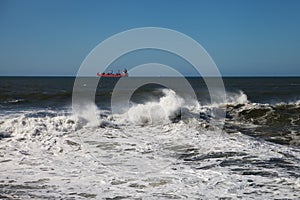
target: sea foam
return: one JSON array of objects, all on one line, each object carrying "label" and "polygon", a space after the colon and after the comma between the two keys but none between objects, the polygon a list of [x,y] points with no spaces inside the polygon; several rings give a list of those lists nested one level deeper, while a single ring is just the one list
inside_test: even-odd
[{"label": "sea foam", "polygon": [[127,113],[125,113],[124,117],[128,118],[129,122],[140,125],[151,124],[157,124],[169,122],[181,116],[181,107],[182,107],[184,103],[184,99],[177,95],[173,90],[167,89],[163,89],[162,91],[164,95],[164,96],[159,99],[159,101],[153,101],[147,102],[143,104],[135,104],[129,109]]}]

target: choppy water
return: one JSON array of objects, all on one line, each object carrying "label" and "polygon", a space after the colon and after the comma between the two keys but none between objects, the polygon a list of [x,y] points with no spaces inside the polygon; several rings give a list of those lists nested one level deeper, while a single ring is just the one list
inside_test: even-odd
[{"label": "choppy water", "polygon": [[[170,90],[164,89],[157,85],[148,85],[137,90],[132,97],[131,107],[127,112],[112,116],[110,112],[110,97],[117,80],[101,79],[96,95],[96,105],[92,104],[84,112],[97,112],[97,123],[72,115],[71,103],[74,78],[0,78],[0,198],[13,199],[142,199],[177,199],[181,198],[198,199],[300,199],[300,78],[224,78],[228,101],[218,104],[210,103],[207,89],[203,81],[197,78],[188,79],[197,94],[198,102],[191,103],[186,99]],[[225,125],[217,116],[219,109],[226,110]]]}]

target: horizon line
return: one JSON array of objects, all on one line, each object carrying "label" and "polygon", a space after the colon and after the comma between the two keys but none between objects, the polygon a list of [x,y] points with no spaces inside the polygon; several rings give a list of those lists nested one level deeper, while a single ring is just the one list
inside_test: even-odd
[{"label": "horizon line", "polygon": [[[300,75],[232,75],[212,76],[194,76],[189,75],[185,76],[130,76],[125,78],[150,78],[148,77],[155,78],[183,78],[181,77],[190,78],[215,78],[219,77],[224,78],[278,78],[300,78]],[[102,77],[94,76],[84,76],[66,75],[0,75],[0,78],[6,78],[4,77],[11,78],[9,77],[14,78],[74,78],[78,77],[87,78],[100,78]]]}]

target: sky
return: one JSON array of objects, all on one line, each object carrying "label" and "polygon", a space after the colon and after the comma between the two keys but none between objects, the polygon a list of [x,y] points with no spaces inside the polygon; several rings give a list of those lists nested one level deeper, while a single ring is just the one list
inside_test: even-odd
[{"label": "sky", "polygon": [[[184,33],[202,45],[214,60],[222,76],[300,76],[300,0],[211,0],[207,1],[201,0],[137,0],[52,0],[0,0],[0,76],[74,76],[85,58],[99,43],[113,35],[132,28],[149,27],[161,27],[175,30]],[[188,71],[187,75],[193,73]]]}]

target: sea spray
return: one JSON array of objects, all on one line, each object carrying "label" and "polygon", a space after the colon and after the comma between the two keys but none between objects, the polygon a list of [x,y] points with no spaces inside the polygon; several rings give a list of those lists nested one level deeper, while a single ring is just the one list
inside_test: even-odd
[{"label": "sea spray", "polygon": [[88,102],[86,104],[82,105],[79,107],[77,107],[81,109],[76,109],[76,112],[73,113],[74,116],[78,118],[82,125],[84,125],[92,127],[100,126],[102,121],[96,116],[99,116],[99,112],[98,107],[94,104],[96,103]]},{"label": "sea spray", "polygon": [[151,124],[168,123],[166,122],[175,121],[181,114],[181,108],[184,103],[184,99],[178,96],[173,90],[167,89],[163,89],[164,96],[160,98],[158,102],[153,101],[145,103],[146,104],[136,104],[131,107],[125,115],[126,115],[131,123],[140,125]]},{"label": "sea spray", "polygon": [[239,93],[233,93],[227,92],[226,101],[227,104],[245,104],[249,102],[248,99],[247,95],[242,91],[237,92]]}]

